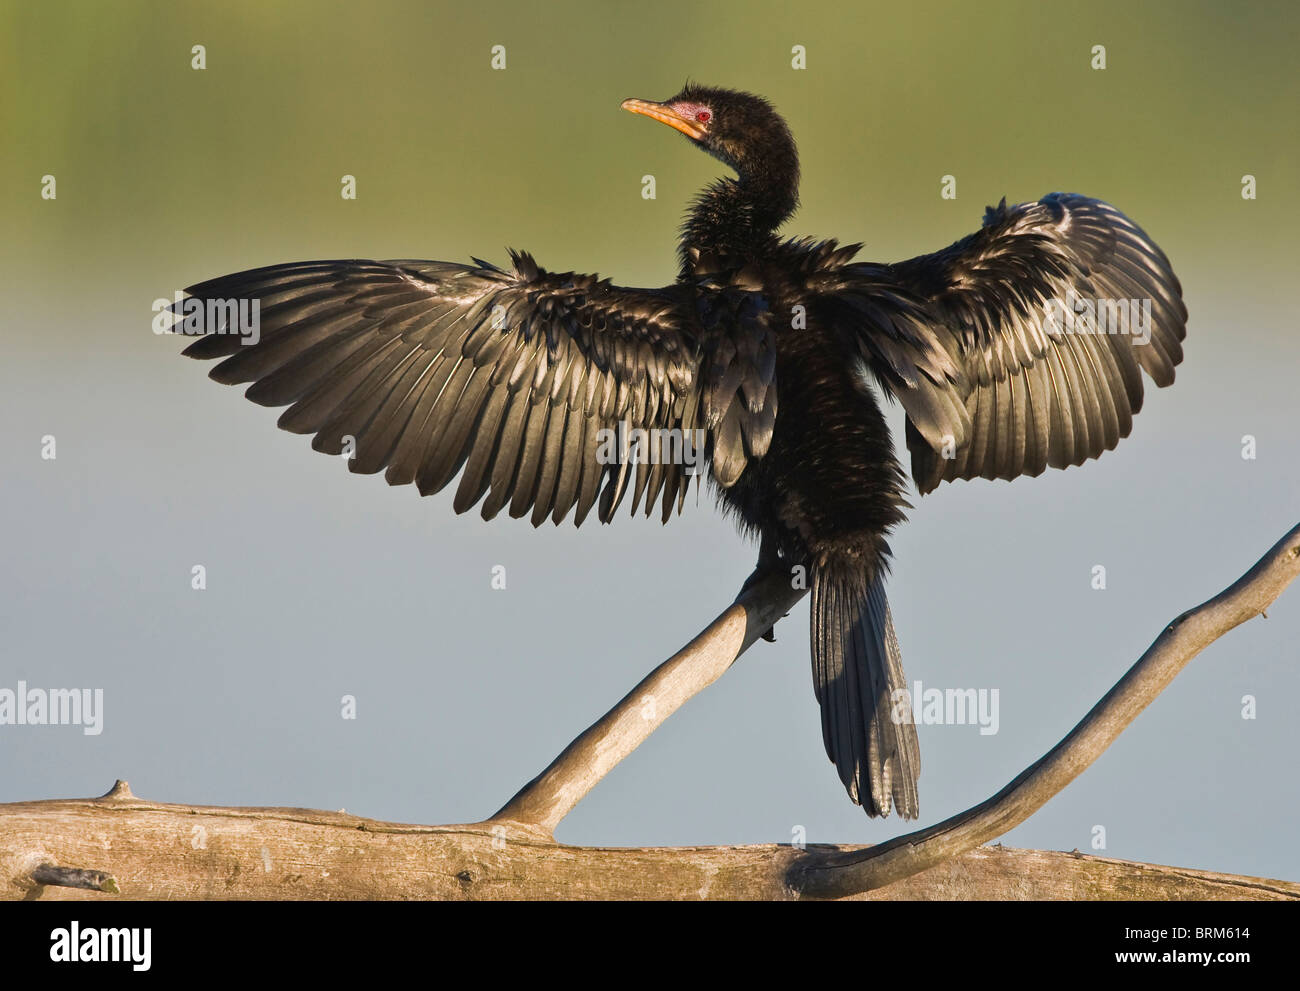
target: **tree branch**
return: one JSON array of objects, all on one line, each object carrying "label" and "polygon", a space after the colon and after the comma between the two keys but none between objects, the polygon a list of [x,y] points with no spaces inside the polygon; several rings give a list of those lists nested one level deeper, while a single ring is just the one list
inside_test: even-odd
[{"label": "tree branch", "polygon": [[1298,525],[1229,589],[1172,622],[1126,675],[1062,742],[988,801],[944,822],[872,848],[764,846],[664,849],[604,849],[561,846],[550,837],[555,824],[614,766],[687,699],[712,682],[803,594],[781,574],[753,586],[696,639],[662,665],[488,822],[448,826],[413,826],[303,809],[211,808],[152,803],[136,798],[123,781],[102,798],[0,805],[0,898],[106,898],[116,888],[130,898],[886,898],[1097,898],[1300,899],[1300,884],[1056,853],[975,847],[1021,822],[1083,771],[1203,647],[1268,607],[1300,573],[1300,530]]},{"label": "tree branch", "polygon": [[731,664],[806,594],[806,589],[793,589],[788,573],[776,573],[750,587],[702,633],[648,675],[610,711],[578,737],[555,760],[496,813],[490,821],[509,821],[538,826],[550,833],[587,793],[685,702],[718,679]]},{"label": "tree branch", "polygon": [[1174,619],[1123,677],[1062,741],[992,798],[939,824],[896,838],[869,850],[825,857],[811,857],[793,868],[790,884],[808,896],[832,898],[879,888],[927,869],[1007,832],[1030,816],[1095,761],[1196,655],[1230,630],[1265,611],[1300,573],[1300,524],[1280,540],[1249,571],[1219,595]]}]

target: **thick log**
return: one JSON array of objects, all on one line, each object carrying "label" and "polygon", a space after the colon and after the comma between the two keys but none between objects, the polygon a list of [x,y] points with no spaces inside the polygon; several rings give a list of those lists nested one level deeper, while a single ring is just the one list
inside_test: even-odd
[{"label": "thick log", "polygon": [[[306,809],[197,807],[155,803],[136,798],[122,783],[102,799],[37,801],[0,806],[0,897],[11,899],[322,899],[443,899],[466,900],[545,899],[794,899],[801,896],[786,883],[795,862],[851,855],[854,848],[811,845],[804,851],[787,845],[680,848],[586,848],[555,844],[542,830],[506,823],[436,826],[407,825]],[[849,897],[877,899],[1206,899],[1300,900],[1300,884],[1097,858],[1078,854],[982,847],[877,891]],[[114,879],[121,894],[37,884],[32,876],[43,864],[104,872]]]}]

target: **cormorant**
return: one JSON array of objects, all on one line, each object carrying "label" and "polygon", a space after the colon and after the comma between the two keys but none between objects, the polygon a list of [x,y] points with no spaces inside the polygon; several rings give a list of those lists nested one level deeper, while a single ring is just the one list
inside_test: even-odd
[{"label": "cormorant", "polygon": [[[948,479],[1029,477],[1096,457],[1127,435],[1143,400],[1142,369],[1161,387],[1173,382],[1186,326],[1180,286],[1164,254],[1140,228],[1106,202],[1056,192],[1036,202],[988,208],[981,229],[937,253],[887,265],[853,260],[860,246],[775,235],[797,206],[799,159],[788,126],[767,101],[747,93],[690,85],[663,103],[627,99],[621,107],[669,125],[735,172],[702,191],[682,227],[679,280],[663,289],[624,288],[590,275],[546,271],[528,253],[511,251],[512,267],[413,260],[334,260],[273,265],[191,286],[176,331],[204,335],[184,352],[199,359],[223,358],[210,375],[222,383],[253,383],[245,395],[263,406],[288,406],[277,422],[285,430],[314,435],[313,448],[333,454],[351,450],[350,469],[434,494],[460,474],[453,507],[460,514],[482,501],[481,514],[583,522],[593,508],[605,523],[622,503],[680,511],[692,475],[691,438],[700,437],[720,502],[761,545],[756,577],[776,569],[806,568],[812,583],[811,656],[825,747],[852,799],[872,815],[917,815],[918,745],[910,714],[890,718],[905,682],[884,589],[891,529],[904,519],[904,478],[876,397],[878,391],[902,403],[913,479],[922,495]],[[235,299],[261,301],[256,336],[201,319]]]}]

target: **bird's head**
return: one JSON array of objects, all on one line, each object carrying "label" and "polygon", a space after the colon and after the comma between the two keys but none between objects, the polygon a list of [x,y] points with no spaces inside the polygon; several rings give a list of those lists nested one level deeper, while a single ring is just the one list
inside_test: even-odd
[{"label": "bird's head", "polygon": [[760,97],[740,91],[697,86],[688,83],[682,91],[664,102],[629,99],[620,104],[624,110],[650,117],[679,131],[695,144],[734,169],[743,177],[779,164],[787,168],[792,164],[797,174],[797,160],[793,139],[785,122],[770,104]]}]

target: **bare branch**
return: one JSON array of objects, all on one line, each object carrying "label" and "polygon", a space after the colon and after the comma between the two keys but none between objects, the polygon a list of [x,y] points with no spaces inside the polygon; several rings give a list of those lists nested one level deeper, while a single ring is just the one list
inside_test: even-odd
[{"label": "bare branch", "polygon": [[[119,886],[123,896],[141,898],[821,898],[1095,898],[1300,899],[1300,884],[1056,853],[976,847],[1024,820],[1086,768],[1198,652],[1230,629],[1265,610],[1300,573],[1300,525],[1229,589],[1170,624],[1129,672],[1059,745],[990,800],[945,822],[872,848],[766,846],[628,850],[561,846],[550,837],[554,825],[613,766],[688,698],[713,681],[803,594],[779,575],[753,587],[694,641],[653,673],[490,821],[468,825],[414,826],[304,809],[195,807],[148,802],[133,795],[124,780],[99,799],[0,804],[0,898],[105,898]],[[58,866],[97,863],[103,871]]]},{"label": "bare branch", "polygon": [[[484,898],[1096,897],[1300,899],[1300,884],[1060,854],[975,847],[1021,822],[1086,768],[1199,651],[1229,630],[1265,610],[1300,573],[1300,525],[1229,589],[1172,622],[1130,671],[1061,743],[991,800],[943,823],[872,848],[825,847],[802,851],[789,846],[621,850],[564,847],[550,840],[551,830],[593,785],[686,700],[713,681],[804,593],[778,575],[754,586],[697,638],[647,678],[489,822],[464,826],[414,827],[309,810],[203,808],[152,803],[136,798],[123,780],[99,800],[35,802],[0,807],[0,896],[28,897],[102,897],[119,883],[127,897]],[[90,871],[56,865],[98,861],[111,871]]]},{"label": "bare branch", "polygon": [[738,657],[806,594],[806,588],[792,588],[789,574],[777,573],[750,587],[704,631],[645,678],[609,712],[578,737],[557,758],[488,821],[506,820],[541,827],[549,833],[605,775],[649,737],[655,729],[685,702],[718,679]]},{"label": "bare branch", "polygon": [[1300,529],[1298,525],[1279,541],[1249,571],[1226,590],[1171,622],[1131,669],[1060,743],[992,798],[941,823],[888,841],[867,851],[808,857],[791,872],[791,885],[806,895],[831,898],[877,889],[930,868],[1005,833],[1030,816],[1095,761],[1150,702],[1167,687],[1176,675],[1205,647],[1241,623],[1263,613],[1300,573]]}]

